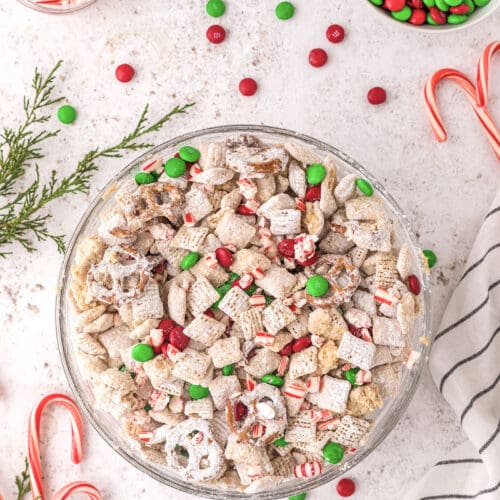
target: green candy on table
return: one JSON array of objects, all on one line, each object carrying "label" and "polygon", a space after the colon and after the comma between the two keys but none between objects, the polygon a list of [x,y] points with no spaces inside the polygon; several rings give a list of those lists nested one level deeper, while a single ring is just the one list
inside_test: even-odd
[{"label": "green candy on table", "polygon": [[293,17],[295,10],[294,5],[287,1],[284,1],[279,3],[278,4],[275,9],[275,13],[277,17],[281,20],[287,20]]},{"label": "green candy on table", "polygon": [[437,257],[435,253],[431,250],[427,249],[422,251],[422,252],[426,259],[428,267],[430,269],[434,267],[437,261]]},{"label": "green candy on table", "polygon": [[184,160],[180,158],[173,157],[168,160],[167,161],[164,166],[165,172],[169,177],[174,178],[179,177],[184,174],[187,168],[186,164]]},{"label": "green candy on table", "polygon": [[294,495],[289,497],[289,500],[305,500],[307,495],[307,493],[302,493],[300,494]]},{"label": "green candy on table", "polygon": [[352,368],[344,372],[344,376],[346,380],[350,382],[353,387],[357,387],[356,380],[356,374],[358,373],[360,369],[358,368]]},{"label": "green candy on table", "polygon": [[188,390],[190,397],[194,400],[202,399],[207,397],[209,394],[209,389],[206,387],[200,385],[190,384]]},{"label": "green candy on table", "polygon": [[325,179],[326,175],[326,168],[321,163],[315,163],[308,166],[306,170],[306,174],[307,182],[312,185],[316,185],[321,183]]},{"label": "green candy on table", "polygon": [[262,376],[262,382],[278,387],[281,387],[284,383],[284,381],[282,377],[275,375],[269,374]]},{"label": "green candy on table", "polygon": [[290,443],[286,441],[284,437],[281,437],[277,439],[272,443],[277,447],[283,447],[288,445]]},{"label": "green candy on table", "polygon": [[344,451],[341,445],[334,442],[330,442],[323,448],[322,453],[323,457],[328,463],[336,464],[342,461],[344,455]]},{"label": "green candy on table", "polygon": [[189,146],[184,146],[179,149],[179,155],[181,159],[187,162],[193,163],[198,161],[200,157],[200,151],[197,149],[193,147]]},{"label": "green candy on table", "polygon": [[77,113],[75,108],[69,105],[64,105],[60,107],[59,108],[57,112],[57,116],[60,122],[64,124],[70,124],[74,122],[77,116]]},{"label": "green candy on table", "polygon": [[355,183],[357,187],[364,195],[368,196],[372,196],[374,192],[374,190],[370,182],[365,179],[361,178],[357,178],[359,179],[356,179]]},{"label": "green candy on table", "polygon": [[141,185],[144,184],[150,184],[156,182],[157,178],[151,173],[147,172],[139,172],[135,174],[134,178],[137,184]]},{"label": "green candy on table", "polygon": [[319,297],[324,296],[328,292],[329,288],[329,284],[328,280],[324,277],[320,275],[315,275],[308,278],[306,284],[306,289],[309,294],[314,297]]},{"label": "green candy on table", "polygon": [[406,5],[399,11],[392,11],[391,14],[393,18],[399,21],[404,22],[408,21],[410,18],[412,14],[412,9],[407,5]]},{"label": "green candy on table", "polygon": [[206,13],[212,17],[217,17],[215,18],[222,16],[225,12],[225,5],[223,1],[221,0],[209,0],[206,5]]},{"label": "green candy on table", "polygon": [[180,266],[182,270],[187,270],[193,267],[198,261],[200,257],[200,254],[196,252],[189,252],[182,260]]},{"label": "green candy on table", "polygon": [[449,14],[447,18],[447,23],[455,25],[464,23],[466,20],[467,22],[468,16],[465,14]]},{"label": "green candy on table", "polygon": [[224,376],[229,376],[233,374],[234,373],[235,365],[233,362],[232,364],[226,365],[222,368],[222,372]]},{"label": "green candy on table", "polygon": [[135,345],[132,349],[131,353],[132,357],[135,361],[142,362],[146,362],[150,360],[154,357],[154,352],[152,346],[144,343],[140,343]]}]

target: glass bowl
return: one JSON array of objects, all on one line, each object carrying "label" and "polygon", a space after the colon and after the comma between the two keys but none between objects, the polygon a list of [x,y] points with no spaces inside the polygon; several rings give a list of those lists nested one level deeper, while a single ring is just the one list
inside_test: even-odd
[{"label": "glass bowl", "polygon": [[370,0],[363,0],[363,3],[369,6],[374,11],[378,13],[379,17],[384,17],[386,21],[390,21],[394,24],[397,23],[405,28],[427,32],[438,33],[448,33],[452,31],[461,30],[476,24],[493,14],[500,5],[500,0],[491,0],[485,7],[478,8],[470,15],[470,19],[463,23],[455,25],[451,24],[447,24],[435,26],[427,24],[421,25],[414,25],[410,23],[398,21],[392,17],[388,11],[371,3]]},{"label": "glass bowl", "polygon": [[386,401],[384,407],[378,412],[377,423],[364,444],[353,454],[347,454],[340,464],[325,467],[321,476],[305,479],[291,479],[279,484],[273,491],[259,492],[259,499],[269,500],[286,497],[317,487],[336,478],[358,464],[374,450],[389,433],[404,413],[416,390],[420,376],[427,361],[430,347],[429,342],[423,343],[418,340],[422,335],[430,340],[430,293],[426,271],[416,239],[409,226],[408,220],[394,200],[372,174],[341,151],[325,143],[292,131],[271,127],[247,125],[230,125],[195,131],[167,141],[139,157],[114,176],[90,205],[77,226],[69,244],[59,276],[56,306],[56,323],[58,343],[63,366],[70,386],[79,405],[96,430],[113,449],[135,467],[161,482],[182,491],[209,498],[248,498],[252,496],[241,491],[221,489],[211,484],[187,482],[168,470],[145,460],[128,438],[121,434],[119,424],[109,415],[96,410],[94,395],[77,363],[76,349],[71,340],[71,310],[67,295],[70,279],[70,266],[74,259],[75,250],[81,238],[96,232],[99,213],[113,202],[113,196],[105,196],[117,185],[128,179],[146,160],[160,156],[166,158],[176,153],[180,145],[189,144],[194,146],[201,141],[220,140],[242,133],[254,134],[266,142],[280,143],[293,141],[324,153],[331,153],[336,159],[338,172],[351,172],[368,179],[385,203],[386,208],[394,223],[396,245],[407,242],[412,250],[413,267],[412,272],[421,279],[420,310],[411,337],[412,349],[420,353],[420,357],[411,370],[404,368],[398,397]]},{"label": "glass bowl", "polygon": [[[73,0],[73,3],[66,5],[61,5],[46,3],[38,3],[34,0],[18,0],[19,3],[40,12],[56,14],[61,14],[74,12],[80,10],[89,6],[97,0],[77,0]],[[51,0],[44,0],[49,1]]]}]

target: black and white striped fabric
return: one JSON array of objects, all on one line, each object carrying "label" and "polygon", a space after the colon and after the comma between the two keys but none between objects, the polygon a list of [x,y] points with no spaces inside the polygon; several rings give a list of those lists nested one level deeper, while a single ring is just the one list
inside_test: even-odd
[{"label": "black and white striped fabric", "polygon": [[470,441],[460,446],[448,457],[437,463],[404,499],[413,500],[471,499],[500,500],[500,321],[500,191],[485,219],[475,242],[462,277],[448,305],[438,332],[435,336],[430,358],[430,371],[439,390],[456,412],[462,426]]}]

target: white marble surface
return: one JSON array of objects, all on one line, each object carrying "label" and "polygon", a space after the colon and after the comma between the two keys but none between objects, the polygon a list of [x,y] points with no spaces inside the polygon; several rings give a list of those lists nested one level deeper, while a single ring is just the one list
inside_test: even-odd
[{"label": "white marble surface", "polygon": [[[220,21],[228,30],[228,40],[220,46],[210,46],[203,35],[211,20],[204,14],[203,1],[98,0],[94,6],[71,16],[49,16],[36,13],[11,0],[0,1],[0,113],[3,124],[14,124],[20,117],[21,103],[36,64],[46,72],[58,58],[66,60],[56,85],[79,110],[79,120],[48,146],[48,158],[40,164],[45,174],[53,167],[67,173],[84,151],[113,141],[130,128],[143,104],[151,102],[153,116],[177,103],[197,101],[196,109],[169,124],[154,140],[159,142],[179,133],[208,126],[232,123],[260,123],[291,128],[330,142],[351,155],[381,179],[408,215],[423,247],[434,247],[440,260],[433,274],[434,322],[436,326],[460,273],[475,234],[499,180],[498,164],[460,91],[449,87],[439,94],[450,135],[449,143],[438,145],[431,136],[422,105],[422,83],[433,70],[443,66],[456,66],[473,76],[480,51],[486,43],[499,36],[500,11],[481,24],[456,33],[431,35],[405,29],[395,23],[379,23],[378,17],[360,1],[296,1],[297,13],[293,20],[282,24],[275,19],[271,0],[227,0],[227,13]],[[29,256],[15,247],[15,255],[0,262],[0,410],[2,431],[0,435],[0,492],[6,499],[15,498],[14,477],[21,469],[26,451],[26,425],[30,408],[39,397],[53,391],[68,391],[57,350],[54,328],[55,284],[61,258],[50,243],[39,245],[40,252]],[[464,440],[454,415],[426,373],[415,397],[402,420],[377,451],[349,474],[358,484],[356,500],[393,500],[445,453]],[[100,487],[105,498],[123,500],[169,498],[189,498],[148,478],[122,460],[86,425],[86,457],[80,467],[70,465],[68,424],[58,411],[47,413],[43,427],[43,449],[47,491],[53,491],[70,480],[87,479]],[[124,161],[103,161],[88,196],[73,197],[53,205],[54,229],[69,235],[89,201]],[[128,61],[137,68],[137,79],[125,86],[114,80],[114,65]],[[314,69],[307,64],[308,49],[321,45],[329,51],[330,61],[323,69]],[[236,90],[240,77],[252,75],[261,83],[258,95],[243,99]],[[384,106],[370,107],[364,95],[373,84],[387,87],[389,98]],[[330,22],[344,24],[348,35],[341,45],[327,43],[323,33]],[[309,494],[312,500],[338,498],[331,483]],[[500,97],[498,93],[489,102],[493,115],[500,120]],[[499,63],[491,75],[499,82]]]}]

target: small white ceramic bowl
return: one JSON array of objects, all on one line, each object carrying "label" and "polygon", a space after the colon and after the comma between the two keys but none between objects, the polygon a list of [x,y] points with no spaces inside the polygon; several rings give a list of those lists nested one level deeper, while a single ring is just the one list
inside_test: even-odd
[{"label": "small white ceramic bowl", "polygon": [[500,0],[491,0],[489,4],[484,7],[478,8],[470,15],[470,19],[463,23],[456,25],[448,24],[436,26],[427,24],[421,25],[414,25],[410,23],[398,21],[391,16],[386,10],[373,4],[368,0],[363,0],[363,3],[368,6],[381,17],[407,28],[417,30],[435,33],[438,32],[448,32],[466,28],[482,21],[495,12],[500,6]]}]

